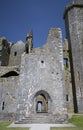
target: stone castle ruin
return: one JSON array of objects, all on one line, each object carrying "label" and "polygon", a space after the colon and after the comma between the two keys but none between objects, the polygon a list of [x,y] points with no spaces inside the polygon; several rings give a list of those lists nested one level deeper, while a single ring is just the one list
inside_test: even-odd
[{"label": "stone castle ruin", "polygon": [[[33,48],[33,35],[32,30],[26,37],[26,41],[25,45],[22,41],[18,41],[16,44],[7,41],[5,37],[0,38],[0,120],[13,120],[17,123],[63,123],[67,121],[67,112],[74,112],[83,113],[83,85],[82,87],[83,81],[83,75],[82,71],[83,66],[82,61],[83,63],[82,56],[82,46],[83,38],[82,40],[83,32],[83,2],[75,1],[68,5],[64,13],[64,17],[66,25],[67,35],[67,39],[63,45],[62,42],[62,34],[60,28],[52,28],[49,30],[48,37],[46,43],[43,47],[39,48]],[[64,58],[64,63],[63,61]]]}]

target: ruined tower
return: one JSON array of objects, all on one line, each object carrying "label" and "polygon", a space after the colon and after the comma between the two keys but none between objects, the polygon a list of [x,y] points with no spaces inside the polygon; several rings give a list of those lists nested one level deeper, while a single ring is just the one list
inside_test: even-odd
[{"label": "ruined tower", "polygon": [[73,2],[68,5],[65,10],[64,14],[64,18],[66,26],[66,35],[68,40],[69,46],[69,50],[70,62],[71,68],[72,84],[73,94],[74,110],[76,112],[83,112],[83,1],[81,0],[77,1],[79,0],[73,0]]},{"label": "ruined tower", "polygon": [[7,66],[9,63],[9,59],[10,53],[11,45],[7,40],[5,37],[1,37],[3,38],[0,38],[0,66]]},{"label": "ruined tower", "polygon": [[66,121],[67,119],[67,114],[65,100],[65,93],[64,84],[63,73],[64,69],[63,68],[62,41],[61,30],[58,28],[51,28],[49,32],[46,44],[41,48],[33,48],[32,53],[23,53],[21,59],[21,64],[19,80],[18,103],[16,117],[16,123],[62,123]]},{"label": "ruined tower", "polygon": [[29,34],[27,34],[26,38],[25,51],[27,53],[31,53],[32,52],[33,44],[33,34],[31,30]]}]

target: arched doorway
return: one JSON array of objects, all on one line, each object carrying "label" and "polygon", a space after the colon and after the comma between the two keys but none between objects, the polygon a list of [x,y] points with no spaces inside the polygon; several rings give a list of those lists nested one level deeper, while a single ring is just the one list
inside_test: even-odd
[{"label": "arched doorway", "polygon": [[[50,102],[50,97],[49,96],[45,91],[41,90],[42,91],[37,92],[35,96],[35,107],[36,113],[47,113],[49,108],[48,108],[50,105],[49,106]],[[48,103],[49,101],[49,105]]]}]

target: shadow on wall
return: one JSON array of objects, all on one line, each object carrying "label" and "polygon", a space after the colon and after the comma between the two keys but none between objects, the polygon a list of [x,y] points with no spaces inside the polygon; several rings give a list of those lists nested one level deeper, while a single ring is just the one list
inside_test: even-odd
[{"label": "shadow on wall", "polygon": [[11,71],[1,76],[1,78],[5,78],[13,76],[18,76],[19,74],[15,71]]}]

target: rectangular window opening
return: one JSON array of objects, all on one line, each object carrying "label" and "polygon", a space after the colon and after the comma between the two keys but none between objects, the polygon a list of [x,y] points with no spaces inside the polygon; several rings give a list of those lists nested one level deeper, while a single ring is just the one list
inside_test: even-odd
[{"label": "rectangular window opening", "polygon": [[17,52],[14,52],[14,56],[18,55],[17,54]]},{"label": "rectangular window opening", "polygon": [[66,97],[66,101],[69,101],[69,98],[67,93]]},{"label": "rectangular window opening", "polygon": [[64,58],[64,63],[65,67],[69,68],[68,67],[68,59],[66,58]]}]

